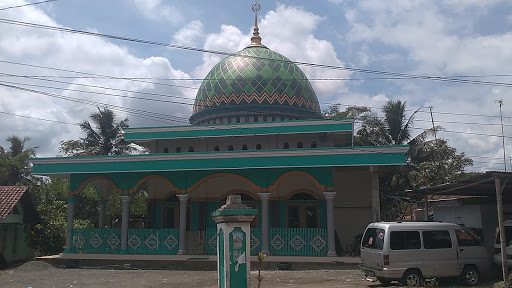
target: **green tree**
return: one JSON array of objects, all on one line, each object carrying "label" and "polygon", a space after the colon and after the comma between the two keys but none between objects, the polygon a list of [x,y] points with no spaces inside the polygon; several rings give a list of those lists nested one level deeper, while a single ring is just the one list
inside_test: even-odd
[{"label": "green tree", "polygon": [[92,113],[90,117],[92,124],[85,120],[79,123],[81,130],[86,133],[86,136],[77,140],[61,141],[59,150],[67,156],[83,156],[106,155],[118,155],[131,153],[139,151],[136,147],[125,141],[121,130],[129,127],[127,118],[115,124],[115,115],[113,111],[105,107],[102,109],[98,108],[98,112]]},{"label": "green tree", "polygon": [[323,110],[322,112],[325,118],[329,119],[338,118],[345,118],[350,116],[348,115],[352,113],[356,110],[358,115],[366,112],[370,112],[370,109],[364,106],[349,106],[343,111],[340,110],[341,104],[334,104]]},{"label": "green tree", "polygon": [[35,151],[37,147],[26,148],[25,145],[30,140],[29,136],[22,139],[16,136],[10,136],[5,140],[10,143],[10,148],[7,150],[0,146],[0,185],[13,185],[28,184],[30,179],[31,169],[27,159],[36,156]]}]

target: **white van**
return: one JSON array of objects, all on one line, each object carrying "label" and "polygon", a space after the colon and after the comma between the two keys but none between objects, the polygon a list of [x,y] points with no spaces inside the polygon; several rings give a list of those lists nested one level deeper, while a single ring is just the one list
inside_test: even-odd
[{"label": "white van", "polygon": [[[506,220],[504,223],[505,228],[506,248],[507,259],[508,267],[512,267],[512,220]],[[496,230],[496,238],[494,244],[494,261],[498,268],[502,266],[500,238],[499,227]]]},{"label": "white van", "polygon": [[435,222],[379,222],[369,224],[365,231],[361,244],[361,268],[365,273],[367,277],[375,278],[385,285],[395,280],[406,286],[419,287],[424,279],[432,278],[459,277],[461,281],[468,285],[476,285],[480,278],[481,273],[487,273],[491,268],[491,259],[479,238],[468,230],[456,224]]}]

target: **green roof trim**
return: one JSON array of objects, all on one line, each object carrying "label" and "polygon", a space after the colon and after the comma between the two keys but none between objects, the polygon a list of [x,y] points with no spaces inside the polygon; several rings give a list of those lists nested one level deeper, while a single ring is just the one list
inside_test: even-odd
[{"label": "green roof trim", "polygon": [[305,167],[363,166],[374,165],[405,165],[407,146],[388,146],[386,147],[361,147],[347,148],[275,150],[268,151],[234,151],[230,153],[222,152],[166,154],[125,155],[101,157],[81,157],[38,159],[31,159],[33,166],[33,174],[45,175],[60,174],[122,172],[173,171],[233,169],[270,168]]},{"label": "green roof trim", "polygon": [[344,121],[336,120],[315,120],[320,122],[307,121],[295,122],[262,122],[247,124],[225,124],[202,126],[183,126],[173,127],[147,128],[125,129],[125,140],[130,141],[160,139],[174,139],[204,137],[223,137],[236,136],[259,135],[280,134],[303,133],[334,132],[338,132],[343,131],[352,132],[353,128],[352,118]]}]

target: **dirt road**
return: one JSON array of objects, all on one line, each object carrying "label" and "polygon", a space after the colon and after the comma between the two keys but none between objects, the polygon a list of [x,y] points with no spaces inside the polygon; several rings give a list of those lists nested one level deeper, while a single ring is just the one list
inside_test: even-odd
[{"label": "dirt road", "polygon": [[[51,287],[79,288],[84,287],[118,287],[129,288],[152,287],[217,287],[217,273],[213,271],[150,270],[123,270],[107,268],[97,269],[64,269],[56,268],[44,262],[38,261],[33,261],[12,269],[0,271],[0,287],[4,288]],[[316,287],[320,288],[333,287],[349,288],[356,287],[381,287],[380,283],[366,281],[362,272],[358,270],[309,270],[305,271],[262,271],[264,277],[261,287]],[[477,287],[492,287],[495,280],[487,280]],[[252,287],[257,287],[256,272],[252,272]],[[442,287],[463,287],[450,282],[440,286]]]}]

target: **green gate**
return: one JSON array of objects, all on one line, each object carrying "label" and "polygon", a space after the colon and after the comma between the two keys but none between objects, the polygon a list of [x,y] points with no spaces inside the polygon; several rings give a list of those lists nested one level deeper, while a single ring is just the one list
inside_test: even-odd
[{"label": "green gate", "polygon": [[272,228],[270,231],[270,252],[272,255],[287,256],[324,256],[327,252],[327,230],[323,228]]}]

